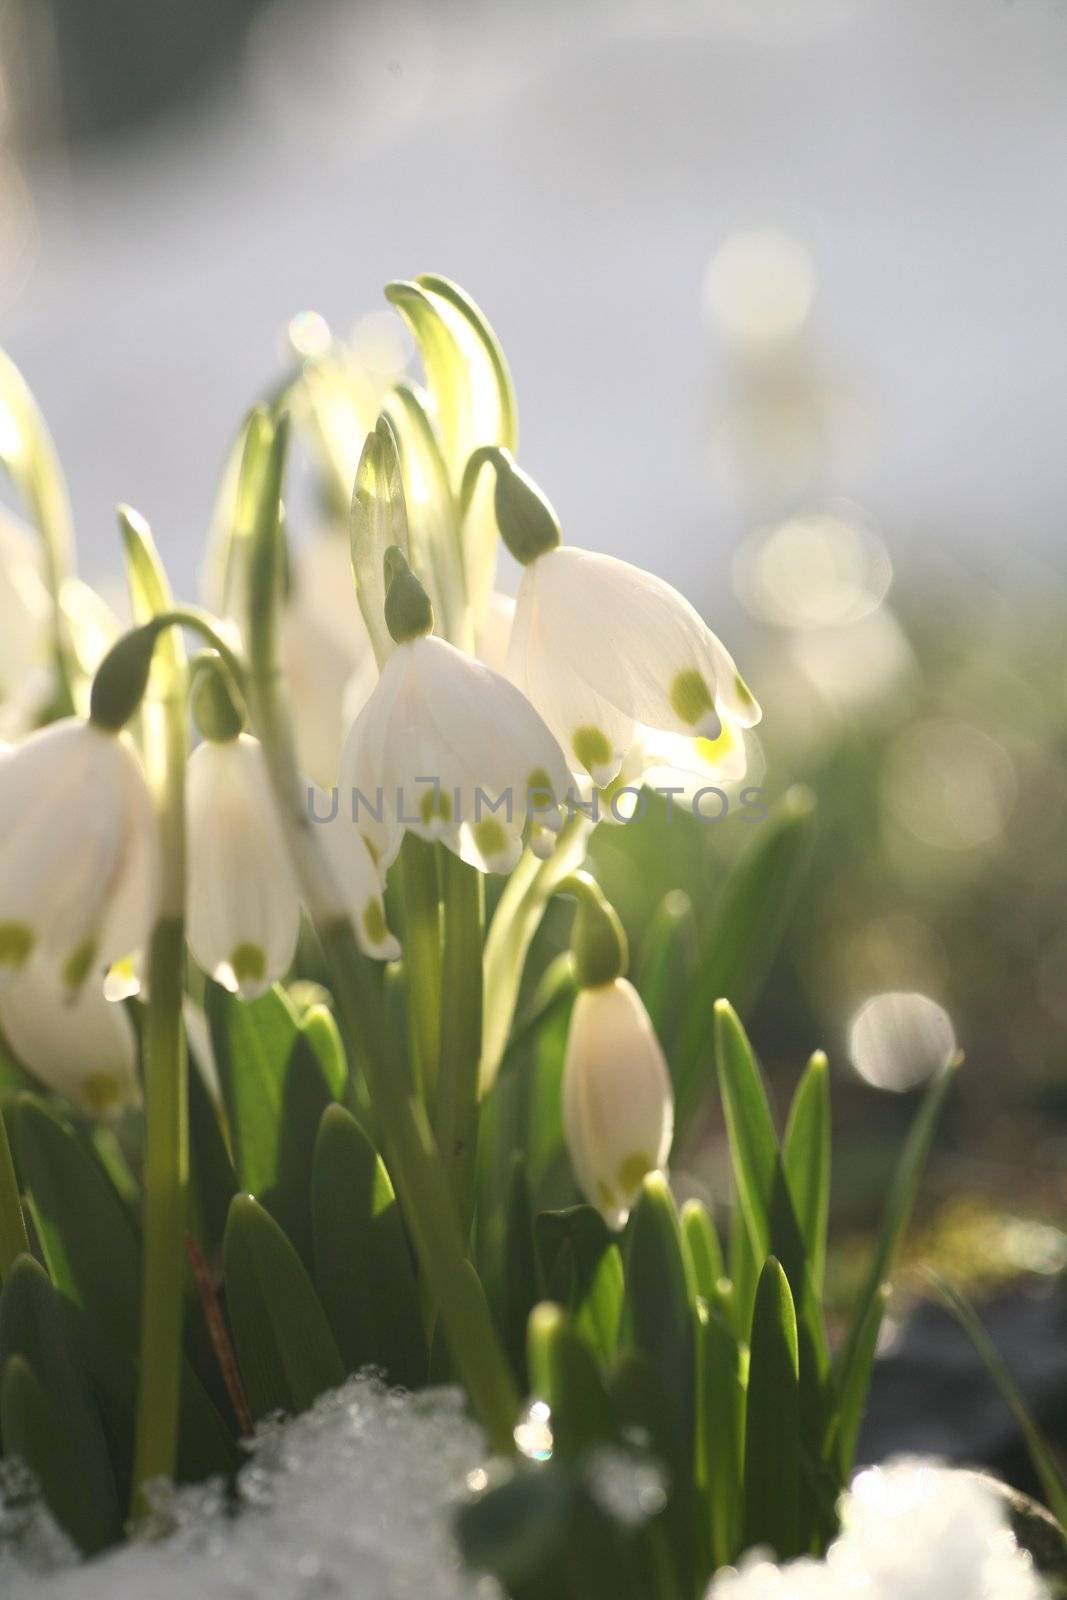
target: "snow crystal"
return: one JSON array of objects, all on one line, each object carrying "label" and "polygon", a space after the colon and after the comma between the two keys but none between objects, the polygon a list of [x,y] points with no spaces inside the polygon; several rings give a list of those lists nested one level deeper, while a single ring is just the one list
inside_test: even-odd
[{"label": "snow crystal", "polygon": [[946,1595],[974,1600],[1046,1600],[1048,1591],[1008,1526],[1003,1502],[978,1476],[922,1459],[904,1458],[858,1473],[842,1503],[842,1530],[823,1563],[807,1558],[778,1567],[764,1557],[749,1556],[736,1571],[723,1572],[713,1581],[707,1600],[945,1600]]},{"label": "snow crystal", "polygon": [[389,1391],[373,1379],[362,1375],[319,1401],[307,1415],[261,1427],[238,1480],[238,1514],[233,1516],[221,1484],[185,1488],[156,1497],[149,1535],[86,1564],[73,1564],[69,1546],[39,1504],[27,1498],[0,1512],[0,1589],[6,1600],[186,1600],[326,1600],[357,1595],[364,1600],[498,1600],[496,1582],[464,1572],[452,1533],[455,1508],[485,1456],[484,1436],[465,1416],[459,1392],[441,1389],[417,1397]]}]

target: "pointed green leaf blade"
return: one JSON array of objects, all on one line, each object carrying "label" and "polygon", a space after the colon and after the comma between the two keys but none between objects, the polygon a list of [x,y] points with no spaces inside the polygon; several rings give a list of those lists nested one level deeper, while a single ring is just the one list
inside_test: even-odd
[{"label": "pointed green leaf blade", "polygon": [[307,1409],[322,1392],[339,1386],[345,1378],[345,1368],[320,1301],[293,1247],[271,1215],[249,1195],[238,1195],[232,1203],[224,1243],[226,1301],[241,1375],[252,1416],[257,1420],[277,1409],[293,1414]]},{"label": "pointed green leaf blade", "polygon": [[751,1334],[745,1445],[745,1546],[768,1545],[782,1562],[802,1552],[799,1523],[800,1445],[799,1363],[796,1315],[786,1274],[775,1258],[769,1257],[758,1284]]},{"label": "pointed green leaf blade", "polygon": [[612,1407],[595,1358],[561,1307],[547,1301],[534,1309],[529,1321],[527,1358],[532,1392],[550,1406],[554,1454],[563,1460],[575,1460],[595,1445],[609,1443],[618,1436]]},{"label": "pointed green leaf blade", "polygon": [[[48,1415],[40,1423],[44,1431],[27,1440],[19,1430],[36,1400],[31,1387],[23,1392],[16,1378],[13,1397],[17,1432],[5,1435],[7,1454],[22,1454],[41,1482],[41,1467],[50,1477],[58,1498],[48,1498],[54,1514],[82,1550],[89,1554],[119,1540],[122,1534],[122,1516],[114,1474],[101,1421],[85,1371],[72,1341],[70,1324],[62,1302],[46,1273],[30,1255],[18,1256],[0,1294],[0,1371],[20,1357],[32,1371],[62,1427],[62,1443],[57,1461],[47,1463],[41,1457],[51,1449],[45,1436],[51,1424]],[[36,1459],[25,1456],[27,1446],[34,1452]]]},{"label": "pointed green leaf blade", "polygon": [[546,1294],[568,1308],[581,1335],[604,1363],[613,1360],[618,1345],[624,1288],[624,1271],[619,1247],[597,1211],[590,1206],[582,1205],[557,1211],[539,1213],[535,1225],[535,1238]]},{"label": "pointed green leaf blade", "polygon": [[830,1187],[830,1143],[831,1135],[828,1061],[821,1051],[812,1056],[793,1099],[783,1144],[783,1161],[797,1219],[804,1239],[812,1285],[817,1296],[821,1296],[825,1269]]},{"label": "pointed green leaf blade", "polygon": [[312,1205],[314,1224],[314,1282],[345,1366],[350,1373],[370,1364],[385,1372],[390,1382],[414,1389],[427,1380],[427,1352],[409,1246],[389,1176],[379,1155],[355,1119],[344,1108],[334,1105],[324,1112],[316,1141],[312,1177]]},{"label": "pointed green leaf blade", "polygon": [[694,1361],[691,1281],[674,1202],[663,1174],[654,1172],[645,1178],[640,1197],[632,1213],[628,1232],[622,1326],[623,1344],[644,1354],[656,1370],[669,1397],[674,1425],[684,1454],[691,1460],[695,1366]]}]

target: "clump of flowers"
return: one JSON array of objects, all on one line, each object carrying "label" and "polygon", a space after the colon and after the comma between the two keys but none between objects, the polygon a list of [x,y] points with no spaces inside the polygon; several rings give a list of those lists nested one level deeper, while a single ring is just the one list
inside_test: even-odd
[{"label": "clump of flowers", "polygon": [[[804,866],[811,797],[791,789],[749,835],[694,933],[667,907],[635,929],[642,957],[630,976],[628,936],[585,859],[595,826],[642,818],[650,788],[693,810],[743,783],[759,709],[728,651],[688,601],[652,573],[565,542],[549,501],[518,461],[515,403],[505,359],[481,311],[447,280],[427,276],[387,291],[415,337],[425,374],[371,391],[341,344],[295,330],[293,370],[241,428],[221,487],[207,566],[210,609],[175,603],[146,522],[120,510],[133,625],[93,618],[76,583],[63,482],[44,425],[19,374],[0,368],[3,458],[37,535],[37,586],[8,571],[28,596],[4,704],[30,710],[0,761],[0,1027],[8,1052],[0,1170],[0,1425],[5,1453],[25,1459],[70,1538],[96,1551],[149,1512],[155,1479],[232,1478],[241,1435],[274,1411],[300,1412],[366,1364],[410,1388],[458,1382],[493,1451],[461,1520],[467,1558],[517,1594],[699,1595],[712,1572],[757,1545],[786,1558],[825,1548],[850,1468],[893,1255],[953,1064],[937,1074],[906,1150],[870,1276],[841,1348],[831,1352],[822,1315],[830,1141],[826,1060],[812,1057],[780,1135],[737,1010],[751,994]],[[673,1147],[698,1112],[715,1063],[729,1134],[735,1202],[727,1240],[701,1200],[677,1207],[668,1179]],[[299,460],[310,460],[323,525],[301,531],[283,512]],[[555,898],[576,905],[566,949],[554,951],[542,923]],[[523,566],[514,609],[495,586],[501,545]],[[617,1470],[634,1474],[625,1518],[604,1486]],[[24,643],[35,692],[16,679]]]}]

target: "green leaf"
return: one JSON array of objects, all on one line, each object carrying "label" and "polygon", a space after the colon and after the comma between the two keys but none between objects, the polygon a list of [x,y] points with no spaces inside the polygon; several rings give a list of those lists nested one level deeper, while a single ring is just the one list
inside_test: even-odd
[{"label": "green leaf", "polygon": [[410,558],[406,508],[396,441],[389,422],[381,417],[374,431],[367,437],[357,471],[350,521],[350,538],[357,597],[379,668],[387,661],[395,647],[385,621],[385,552],[394,545]]},{"label": "green leaf", "polygon": [[535,1240],[547,1295],[569,1309],[579,1333],[604,1363],[614,1358],[618,1343],[624,1290],[624,1274],[620,1250],[599,1213],[589,1205],[539,1214],[535,1224]]},{"label": "green leaf", "polygon": [[250,1410],[255,1421],[277,1409],[293,1414],[307,1409],[322,1392],[339,1386],[345,1378],[345,1368],[320,1301],[293,1247],[271,1215],[249,1195],[237,1195],[231,1206],[224,1244],[226,1301],[238,1363]]},{"label": "green leaf", "polygon": [[424,403],[415,387],[402,382],[385,397],[383,412],[393,430],[398,449],[402,485],[406,505],[411,565],[426,589],[434,609],[436,632],[458,647],[473,654],[474,634],[467,601],[458,512],[446,467]]},{"label": "green leaf", "polygon": [[[73,1347],[67,1313],[47,1274],[31,1256],[24,1254],[16,1258],[0,1296],[0,1368],[5,1374],[2,1427],[7,1455],[21,1455],[41,1483],[54,1515],[83,1551],[91,1554],[122,1537],[122,1518],[116,1484],[101,1421],[82,1364]],[[14,1366],[21,1360],[46,1402],[41,1408],[36,1390]],[[7,1387],[7,1372],[15,1372]]]},{"label": "green leaf", "polygon": [[714,1026],[713,1001],[724,996],[740,1011],[745,1011],[757,991],[783,934],[810,857],[814,836],[815,799],[810,790],[797,784],[789,789],[766,820],[754,828],[752,840],[727,877],[705,930],[687,1004],[680,1023],[672,1067],[676,1086],[678,1127],[685,1127],[706,1090],[705,1067],[711,1055]]},{"label": "green leaf", "polygon": [[551,896],[584,858],[589,829],[585,820],[580,815],[565,824],[552,855],[542,862],[528,850],[509,877],[490,923],[484,954],[483,1026],[479,1092],[484,1099],[494,1084],[509,1039],[526,958]]},{"label": "green leaf", "polygon": [[554,1454],[565,1460],[575,1460],[592,1447],[615,1440],[617,1433],[613,1409],[593,1355],[569,1318],[558,1305],[546,1302],[534,1308],[529,1321],[527,1358],[532,1392],[550,1406]]},{"label": "green leaf", "polygon": [[[130,1465],[135,1387],[134,1367],[140,1322],[141,1246],[134,1223],[100,1166],[81,1146],[70,1127],[34,1096],[22,1095],[15,1104],[14,1145],[37,1234],[52,1281],[73,1309],[78,1345],[100,1400],[123,1500]],[[232,1468],[236,1453],[233,1442],[191,1366],[183,1364],[178,1468],[184,1478],[199,1479]],[[176,1262],[175,1270],[184,1273],[184,1262]]]},{"label": "green leaf", "polygon": [[306,1264],[311,1260],[310,1179],[315,1140],[322,1114],[333,1098],[319,1057],[282,990],[277,987],[254,1002],[244,1002],[215,984],[207,985],[205,1009],[233,1139],[236,1169],[240,1187],[257,1196],[281,1225]]},{"label": "green leaf", "polygon": [[205,1257],[214,1264],[219,1261],[229,1206],[239,1187],[219,1120],[219,1112],[205,1083],[198,1064],[192,1060],[188,1076],[188,1089],[190,1195],[193,1213],[190,1228],[197,1238]]},{"label": "green leaf", "polygon": [[793,1099],[783,1145],[783,1160],[797,1219],[804,1239],[812,1285],[816,1295],[821,1297],[825,1268],[830,1186],[830,1106],[828,1061],[821,1051],[813,1054]]},{"label": "green leaf", "polygon": [[779,1262],[771,1256],[765,1265],[758,1285],[751,1333],[745,1445],[745,1546],[768,1545],[782,1561],[802,1553],[799,1523],[800,1445],[799,1365],[797,1323],[788,1280]]},{"label": "green leaf", "polygon": [[731,1562],[740,1549],[742,1528],[746,1369],[743,1348],[730,1323],[712,1306],[698,1306],[697,1329],[697,1432],[696,1477],[708,1509],[710,1552],[714,1569]]},{"label": "green leaf", "polygon": [[720,1242],[708,1210],[700,1200],[692,1199],[684,1204],[680,1216],[680,1222],[691,1265],[695,1291],[711,1306],[719,1299],[721,1281],[726,1275]]},{"label": "green leaf", "polygon": [[858,1296],[848,1332],[836,1364],[838,1393],[853,1395],[853,1406],[860,1405],[865,1394],[874,1356],[875,1342],[869,1337],[872,1306],[890,1276],[897,1249],[907,1223],[945,1099],[963,1058],[956,1055],[931,1082],[906,1140],[889,1190],[875,1254],[862,1291]]},{"label": "green leaf", "polygon": [[340,1102],[344,1101],[349,1076],[346,1055],[339,1028],[333,1013],[326,1004],[318,1001],[308,1007],[299,1017],[298,1026],[311,1048],[318,1062],[324,1082],[332,1099]]},{"label": "green leaf", "polygon": [[835,1414],[831,1420],[831,1428],[826,1455],[836,1463],[836,1469],[841,1482],[847,1482],[854,1463],[856,1445],[866,1405],[870,1377],[876,1354],[879,1335],[891,1290],[885,1283],[868,1302],[864,1319],[859,1328],[855,1355],[842,1379]]},{"label": "green leaf", "polygon": [[541,1273],[535,1245],[533,1209],[525,1158],[520,1150],[513,1153],[506,1201],[502,1261],[501,1312],[500,1320],[502,1337],[520,1392],[527,1390],[526,1337],[530,1312],[543,1295]]},{"label": "green leaf", "polygon": [[687,998],[691,992],[697,945],[696,923],[691,900],[682,890],[674,889],[667,893],[656,909],[642,939],[634,981],[668,1059],[672,1059],[675,1038]]},{"label": "green leaf", "polygon": [[692,1287],[676,1210],[667,1182],[660,1172],[645,1177],[641,1194],[631,1216],[628,1232],[622,1324],[622,1343],[646,1355],[658,1374],[669,1399],[676,1432],[684,1454],[691,1459],[694,1391],[694,1341],[691,1311]]},{"label": "green leaf", "polygon": [[324,1112],[316,1141],[312,1177],[312,1205],[314,1224],[314,1281],[346,1368],[353,1372],[368,1364],[382,1369],[391,1382],[415,1389],[426,1381],[427,1353],[416,1284],[408,1243],[390,1178],[381,1159],[354,1117],[336,1104]]},{"label": "green leaf", "polygon": [[970,1303],[944,1280],[931,1273],[937,1293],[968,1336],[991,1377],[1011,1411],[1025,1442],[1048,1505],[1062,1528],[1067,1528],[1067,1482],[1043,1433],[1036,1423],[1017,1384]]}]

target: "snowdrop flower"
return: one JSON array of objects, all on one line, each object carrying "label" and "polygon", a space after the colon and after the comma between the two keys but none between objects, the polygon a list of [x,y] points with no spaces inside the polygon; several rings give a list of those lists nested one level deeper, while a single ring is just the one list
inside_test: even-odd
[{"label": "snowdrop flower", "polygon": [[33,956],[58,969],[64,989],[73,996],[93,969],[101,969],[145,946],[155,917],[159,877],[158,823],[138,759],[128,737],[95,721],[69,717],[32,734],[0,760],[0,978],[20,970]]},{"label": "snowdrop flower", "polygon": [[396,645],[369,700],[350,731],[341,760],[341,791],[383,872],[397,854],[405,827],[426,840],[438,840],[482,871],[507,872],[518,862],[528,815],[554,831],[562,825],[557,803],[566,794],[569,778],[561,750],[538,714],[509,680],[430,633],[433,620],[429,601],[398,548],[386,554],[389,588],[385,611]]},{"label": "snowdrop flower", "polygon": [[512,554],[524,564],[508,654],[508,675],[538,709],[578,771],[584,769],[600,789],[616,778],[642,724],[658,733],[717,739],[726,720],[745,728],[758,722],[761,711],[724,646],[683,596],[660,578],[617,558],[561,545],[558,524],[549,504],[503,451],[497,451],[497,524]]},{"label": "snowdrop flower", "polygon": [[315,785],[309,785],[309,813],[313,822],[318,825],[323,849],[334,878],[338,896],[337,911],[350,917],[362,953],[379,960],[397,960],[401,948],[387,926],[381,881],[369,847],[359,830],[343,812],[339,800],[334,804]]},{"label": "snowdrop flower", "polygon": [[193,684],[193,711],[204,738],[189,760],[186,785],[188,845],[187,938],[198,964],[222,985],[247,1001],[258,997],[286,973],[294,957],[300,929],[300,903],[297,882],[274,801],[262,748],[254,738],[241,732],[241,721],[215,663],[203,658]]},{"label": "snowdrop flower", "polygon": [[562,1095],[564,1136],[577,1185],[613,1230],[622,1229],[647,1173],[665,1169],[673,1137],[673,1090],[663,1052],[640,996],[622,974],[626,963],[625,937],[615,915],[587,875],[579,873],[562,885],[580,894],[572,941],[576,974],[580,986],[571,1017],[565,1053]]},{"label": "snowdrop flower", "polygon": [[34,962],[0,990],[0,1030],[22,1066],[45,1086],[61,1094],[90,1117],[110,1116],[141,1100],[137,1074],[135,1030],[124,1006],[108,1002],[99,983],[87,981],[73,998],[55,969]]}]

